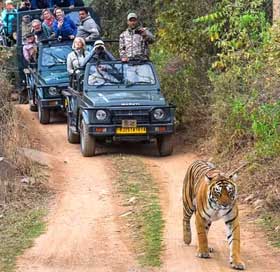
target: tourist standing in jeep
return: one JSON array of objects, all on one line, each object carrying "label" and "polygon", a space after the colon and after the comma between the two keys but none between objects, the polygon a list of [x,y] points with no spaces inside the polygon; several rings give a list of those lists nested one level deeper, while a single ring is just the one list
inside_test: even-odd
[{"label": "tourist standing in jeep", "polygon": [[154,42],[154,36],[147,28],[139,27],[137,15],[134,13],[129,13],[127,17],[127,22],[128,26],[127,30],[121,33],[119,41],[119,51],[121,60],[125,62],[131,59],[141,59],[148,60],[149,56],[148,44]]},{"label": "tourist standing in jeep", "polygon": [[74,73],[75,69],[81,67],[83,63],[85,58],[89,53],[90,52],[86,51],[86,45],[84,39],[80,37],[76,37],[73,42],[72,48],[73,50],[72,52],[68,54],[67,59],[67,70],[70,76]]},{"label": "tourist standing in jeep", "polygon": [[90,15],[87,9],[85,8],[81,8],[79,11],[80,25],[78,26],[77,37],[81,37],[85,39],[85,41],[89,41],[97,39],[100,36],[98,27],[94,20]]},{"label": "tourist standing in jeep", "polygon": [[54,12],[54,13],[56,19],[53,24],[53,29],[56,38],[65,39],[74,39],[77,33],[77,28],[75,24],[71,19],[69,16],[65,16],[64,11],[60,8],[56,8]]},{"label": "tourist standing in jeep", "polygon": [[15,14],[17,11],[13,4],[13,1],[11,0],[6,0],[5,4],[5,8],[3,10],[1,14],[1,20],[3,24],[5,31],[5,33],[9,40],[9,45],[13,44],[15,41],[15,37],[13,34],[15,30],[16,16]]}]

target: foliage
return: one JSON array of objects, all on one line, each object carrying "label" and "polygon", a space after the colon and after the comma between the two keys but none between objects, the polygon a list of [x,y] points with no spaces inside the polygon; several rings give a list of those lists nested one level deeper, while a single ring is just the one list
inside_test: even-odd
[{"label": "foliage", "polygon": [[[214,43],[218,50],[217,59],[213,64],[213,68],[225,69],[229,66],[237,61],[243,60],[245,62],[247,61],[251,50],[263,42],[266,38],[266,32],[268,27],[268,23],[264,7],[266,0],[256,0],[252,1],[242,0],[235,1],[227,0],[219,1],[214,5],[214,10],[212,13],[196,18],[194,22],[206,25],[205,31],[207,32],[210,40]],[[239,54],[232,54],[236,52]]]},{"label": "foliage", "polygon": [[[269,38],[261,45],[250,52],[250,59],[245,66],[243,62],[239,60],[227,70],[221,73],[210,72],[210,77],[214,87],[212,98],[213,118],[215,125],[215,137],[218,150],[226,146],[228,151],[233,151],[235,147],[240,148],[240,142],[243,146],[248,144],[253,145],[252,152],[259,158],[269,158],[279,156],[280,148],[280,133],[279,129],[280,121],[279,117],[280,111],[278,89],[279,91],[279,63],[280,34],[277,24],[267,32]],[[222,139],[230,139],[227,143]]]},{"label": "foliage", "polygon": [[[22,254],[24,250],[32,246],[34,239],[44,232],[46,226],[43,218],[47,212],[43,208],[30,210],[30,207],[26,207],[26,208],[19,211],[11,211],[1,220],[0,225],[0,236],[1,240],[0,253],[0,267],[1,271],[6,272],[15,271],[15,267],[16,257]],[[38,199],[34,203],[38,204]]]},{"label": "foliage", "polygon": [[213,49],[206,36],[193,22],[193,18],[205,13],[210,9],[210,5],[205,1],[169,1],[156,1],[157,15],[157,42],[152,53],[153,60],[157,64],[163,90],[169,101],[175,104],[177,108],[176,113],[176,117],[180,124],[184,126],[191,121],[205,118],[205,114],[208,108],[208,94],[211,86],[207,75],[207,71],[211,62],[211,50]]},{"label": "foliage", "polygon": [[262,217],[262,219],[260,222],[264,227],[268,233],[268,236],[271,243],[273,245],[276,247],[280,248],[280,232],[279,228],[280,224],[280,216],[278,212],[277,216],[273,213],[268,213]]}]

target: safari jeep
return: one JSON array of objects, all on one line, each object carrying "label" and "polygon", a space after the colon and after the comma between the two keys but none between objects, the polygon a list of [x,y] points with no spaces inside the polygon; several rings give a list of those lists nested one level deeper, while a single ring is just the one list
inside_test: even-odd
[{"label": "safari jeep", "polygon": [[157,140],[159,155],[166,156],[171,154],[173,150],[172,135],[174,131],[174,116],[175,108],[167,103],[160,91],[160,85],[153,64],[147,61],[143,62],[136,61],[127,63],[123,63],[119,61],[109,61],[107,62],[88,63],[84,70],[77,71],[67,92],[63,92],[67,99],[67,123],[68,141],[71,143],[80,143],[81,151],[82,155],[86,157],[94,156],[96,151],[96,140],[123,141],[149,141],[153,139]]},{"label": "safari jeep", "polygon": [[66,67],[67,56],[71,51],[72,41],[58,42],[60,41],[47,41],[49,42],[40,43],[39,48],[39,54],[37,63],[31,65],[27,68],[25,70],[30,110],[33,111],[38,111],[39,120],[41,124],[48,124],[50,121],[50,111],[64,110],[64,97],[61,92],[68,88],[69,80],[69,76]]}]

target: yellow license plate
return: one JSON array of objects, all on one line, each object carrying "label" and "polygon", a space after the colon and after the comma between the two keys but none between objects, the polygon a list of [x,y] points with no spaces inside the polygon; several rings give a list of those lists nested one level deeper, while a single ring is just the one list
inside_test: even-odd
[{"label": "yellow license plate", "polygon": [[135,128],[117,128],[116,130],[116,134],[145,134],[147,133],[147,129],[144,127],[139,127]]},{"label": "yellow license plate", "polygon": [[57,101],[50,101],[47,103],[51,106],[56,106],[57,105]]}]

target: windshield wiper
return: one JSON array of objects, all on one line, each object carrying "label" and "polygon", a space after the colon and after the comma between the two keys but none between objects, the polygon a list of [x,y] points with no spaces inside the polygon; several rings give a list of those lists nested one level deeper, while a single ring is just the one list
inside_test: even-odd
[{"label": "windshield wiper", "polygon": [[59,64],[66,64],[65,60],[64,62],[57,62],[47,66],[49,68],[53,67]]},{"label": "windshield wiper", "polygon": [[147,84],[151,85],[151,82],[147,81],[137,81],[133,82],[128,82],[126,83],[126,87],[130,87],[138,84]]},{"label": "windshield wiper", "polygon": [[57,56],[52,53],[47,54],[52,57],[54,57],[52,58],[56,61],[52,64],[47,66],[50,68],[58,64],[66,64],[66,62],[65,58],[63,59]]}]

